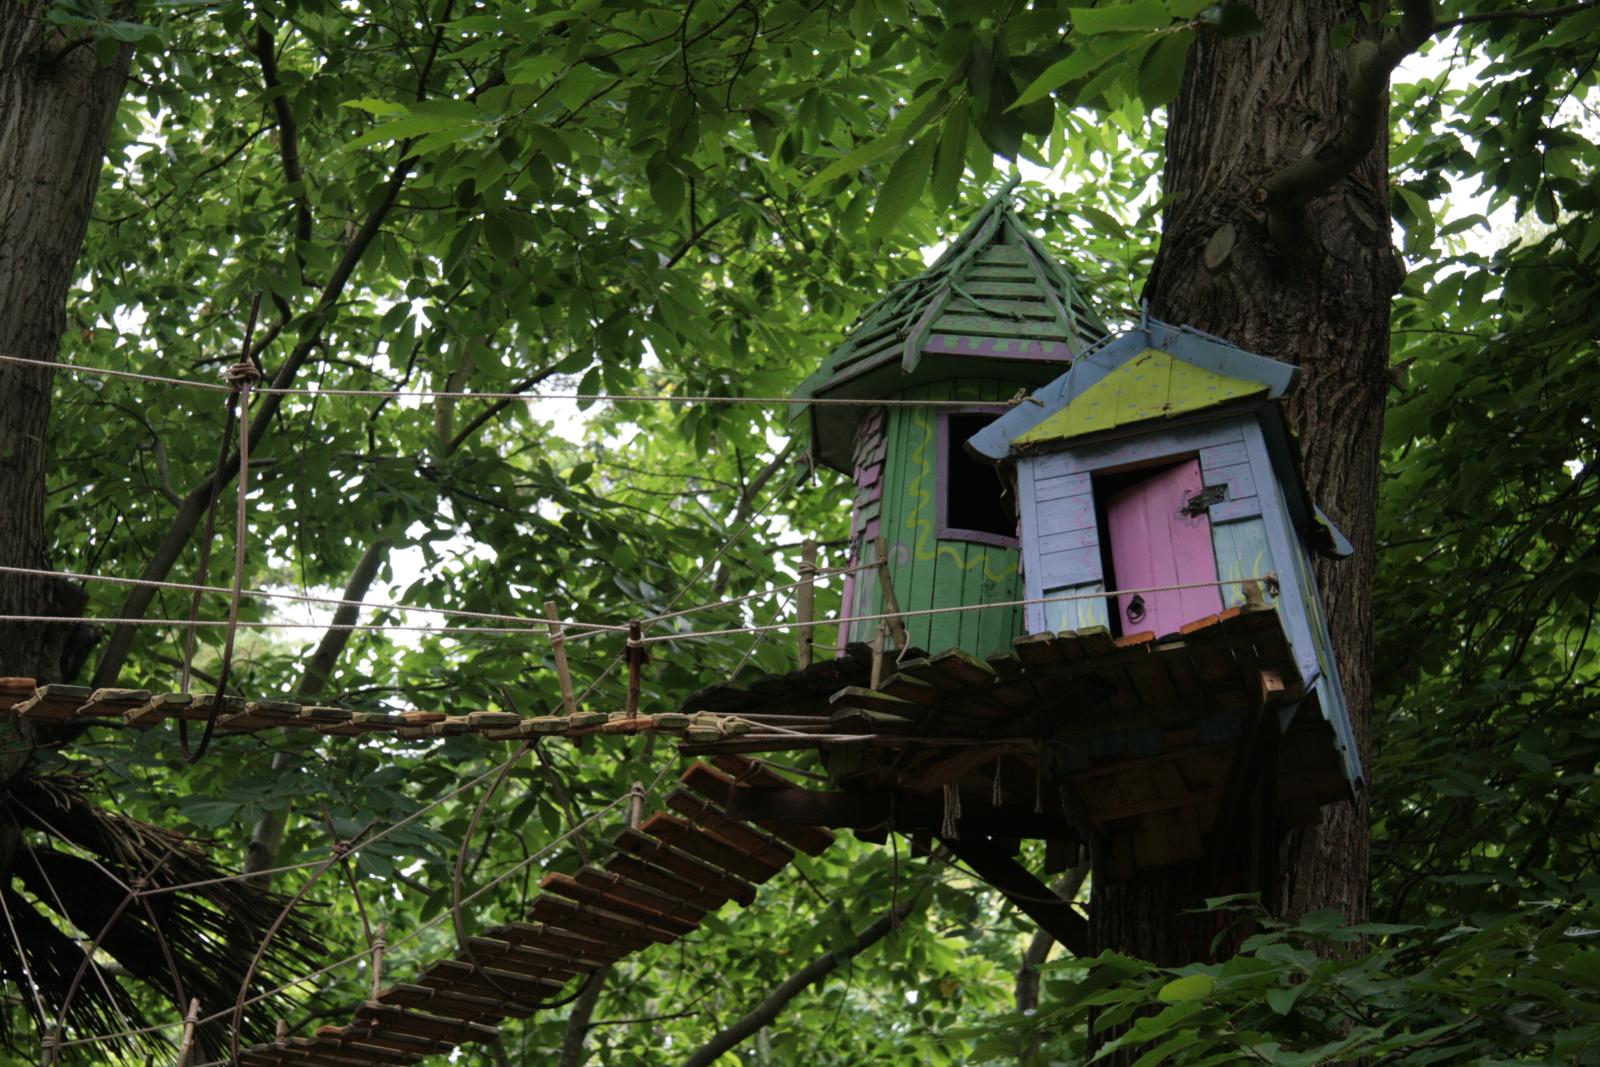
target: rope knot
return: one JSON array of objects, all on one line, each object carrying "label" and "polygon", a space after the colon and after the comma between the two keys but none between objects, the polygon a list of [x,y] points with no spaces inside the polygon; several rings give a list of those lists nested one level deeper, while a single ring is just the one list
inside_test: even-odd
[{"label": "rope knot", "polygon": [[223,380],[236,391],[254,387],[262,378],[262,373],[252,361],[244,359],[227,367],[222,374]]}]

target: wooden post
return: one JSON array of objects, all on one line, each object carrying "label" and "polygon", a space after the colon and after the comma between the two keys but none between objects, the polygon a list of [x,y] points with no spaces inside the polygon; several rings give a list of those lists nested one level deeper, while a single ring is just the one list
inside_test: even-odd
[{"label": "wooden post", "polygon": [[628,823],[631,828],[637,830],[643,822],[643,814],[645,794],[643,782],[635,781],[631,785],[628,812]]},{"label": "wooden post", "polygon": [[898,617],[901,611],[888,567],[888,548],[886,538],[880,534],[876,541],[877,561],[877,568],[882,594],[884,611],[892,616],[887,621],[898,650],[903,651],[909,646],[904,622]]},{"label": "wooden post", "polygon": [[803,541],[799,571],[801,582],[797,597],[797,609],[799,625],[797,636],[798,649],[797,656],[799,669],[804,670],[812,664],[814,644],[814,629],[812,625],[814,612],[814,581],[816,570],[817,543],[814,539],[808,538]]},{"label": "wooden post", "polygon": [[185,1018],[177,1061],[177,1067],[187,1067],[190,1061],[190,1055],[193,1049],[195,1033],[198,1021],[200,1003],[198,998],[192,998]]},{"label": "wooden post", "polygon": [[642,628],[638,621],[629,622],[626,656],[628,667],[628,686],[626,712],[628,719],[636,718],[639,705],[641,677],[641,669],[643,657]]},{"label": "wooden post", "polygon": [[382,987],[382,978],[384,958],[386,951],[386,924],[380,922],[375,929],[375,933],[372,950],[371,999],[376,1000]]},{"label": "wooden post", "polygon": [[275,1033],[275,1042],[282,1045],[287,1043],[289,1035],[289,1029],[286,1020],[280,1018],[276,1020]]},{"label": "wooden post", "polygon": [[576,702],[566,654],[564,633],[554,601],[545,601],[544,609],[558,677],[565,715],[571,716],[576,713]]},{"label": "wooden post", "polygon": [[887,628],[881,620],[877,625],[872,646],[872,654],[870,688],[874,690],[878,689],[883,679],[885,663],[885,643]]},{"label": "wooden post", "polygon": [[56,1061],[56,1051],[58,1046],[57,1029],[52,1025],[44,1028],[41,1041],[40,1058],[40,1067],[53,1067]]}]

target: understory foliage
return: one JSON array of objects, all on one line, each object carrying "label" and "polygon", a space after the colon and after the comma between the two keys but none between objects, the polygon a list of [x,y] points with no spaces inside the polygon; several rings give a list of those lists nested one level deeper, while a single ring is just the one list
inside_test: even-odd
[{"label": "understory foliage", "polygon": [[[1022,211],[1109,321],[1132,320],[1159,231],[1163,115],[1196,35],[1255,32],[1249,4],[1146,0],[1086,4],[702,0],[698,3],[243,0],[121,3],[63,0],[45,12],[69,39],[137,50],[68,315],[63,361],[209,382],[237,357],[252,296],[264,294],[255,341],[272,384],[301,389],[782,397],[817,364],[861,309],[910,272],[1020,165]],[[1600,274],[1595,66],[1600,7],[1559,18],[1495,19],[1446,28],[1397,75],[1391,108],[1394,215],[1410,272],[1397,301],[1379,541],[1371,924],[1319,912],[1289,924],[1219,901],[1253,931],[1230,962],[1163,972],[1119,957],[1047,963],[1038,1011],[1015,1013],[1012,984],[1032,925],[958,869],[851,839],[766,885],[756,906],[715,914],[699,933],[612,971],[586,1036],[591,1061],[623,1066],[680,1060],[790,975],[915,893],[916,907],[891,935],[804,995],[725,1063],[1080,1062],[1108,1032],[1154,1063],[1573,1063],[1600,1059],[1596,606],[1600,599],[1600,377],[1595,371]],[[823,565],[841,564],[850,492],[833,473],[808,471],[783,405],[380,398],[333,394],[257,400],[243,587],[338,596],[370,564],[369,600],[531,618],[551,599],[566,619],[610,624],[754,593],[755,597],[658,624],[654,633],[732,628],[784,615],[803,535],[823,540]],[[519,916],[544,871],[572,870],[620,824],[630,783],[669,788],[676,756],[643,740],[547,744],[514,767],[475,819],[503,750],[482,741],[222,736],[197,766],[183,764],[170,731],[92,731],[34,757],[33,774],[89,773],[118,813],[207,836],[215,861],[237,868],[261,819],[290,813],[275,866],[322,860],[336,841],[413,818],[321,877],[300,912],[337,968],[292,992],[291,1032],[344,1021],[368,991],[365,923],[388,923],[387,974],[402,981],[456,946],[449,913],[459,886],[468,933]],[[182,504],[209,479],[225,423],[221,393],[58,374],[51,444],[52,563],[97,574],[195,580],[202,538]],[[242,631],[229,688],[357,708],[559,710],[551,646],[540,635],[357,631],[328,671],[311,659],[327,609],[245,597],[240,619],[308,627]],[[791,668],[790,633],[657,644],[643,681],[647,711],[734,674]],[[182,628],[140,628],[125,655],[102,643],[100,684],[175,689]],[[500,1049],[467,1047],[459,1063],[542,1062],[563,1040],[565,1010],[507,1025]],[[616,634],[569,644],[584,703],[610,711],[624,699]],[[112,971],[126,1021],[182,1018],[163,976]],[[16,860],[7,897],[65,941],[96,936],[62,921]],[[27,998],[6,996],[15,1062],[32,1062]],[[207,583],[234,579],[229,489]],[[127,588],[90,582],[88,616],[128,615]],[[189,595],[167,591],[136,609],[154,620],[186,618]],[[362,623],[440,624],[438,617],[386,606],[362,611]],[[84,1063],[143,1052],[126,1040],[70,1049]],[[222,629],[201,629],[198,686],[217,666]],[[118,1029],[112,1003],[77,1039]],[[278,893],[301,889],[303,869],[271,878]],[[837,610],[838,585],[823,584],[818,614]],[[1497,6],[1443,4],[1441,21]],[[222,619],[227,600],[207,597],[200,617]]]}]

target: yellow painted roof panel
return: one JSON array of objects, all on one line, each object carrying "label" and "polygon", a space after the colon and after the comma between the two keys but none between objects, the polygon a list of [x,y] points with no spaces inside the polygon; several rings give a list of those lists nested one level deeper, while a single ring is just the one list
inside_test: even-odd
[{"label": "yellow painted roof panel", "polygon": [[1210,407],[1232,400],[1269,392],[1267,384],[1229,377],[1180,360],[1161,350],[1147,348],[1088,388],[1074,400],[1013,440],[1015,444],[1024,445],[1088,435],[1143,421],[1159,419]]}]

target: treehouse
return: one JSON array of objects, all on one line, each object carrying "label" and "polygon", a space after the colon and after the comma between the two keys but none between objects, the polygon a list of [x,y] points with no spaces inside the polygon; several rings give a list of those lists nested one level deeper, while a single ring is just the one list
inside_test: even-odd
[{"label": "treehouse", "polygon": [[1141,327],[1108,340],[1076,360],[1068,372],[969,439],[971,452],[1006,468],[1015,480],[1020,510],[1027,631],[1034,634],[1104,628],[1115,638],[1178,636],[1202,629],[1228,611],[1274,609],[1283,625],[1299,679],[1299,696],[1281,707],[1281,729],[1301,718],[1325,723],[1330,743],[1321,754],[1306,753],[1321,795],[1330,797],[1362,776],[1347,708],[1311,565],[1313,552],[1339,558],[1352,552],[1348,542],[1309,498],[1301,477],[1298,452],[1277,403],[1296,384],[1296,367],[1249,353],[1198,331],[1147,320]]},{"label": "treehouse", "polygon": [[[813,459],[853,478],[855,490],[850,552],[852,566],[887,559],[887,584],[873,574],[851,577],[844,591],[845,615],[852,619],[883,614],[891,605],[908,613],[958,605],[1010,604],[1022,598],[1015,508],[996,472],[963,449],[964,441],[994,418],[1014,394],[1055,379],[1102,326],[1081,297],[1072,277],[1022,225],[1006,192],[990,201],[927,271],[900,283],[866,311],[846,339],[798,389],[800,395],[824,402],[808,406]],[[903,625],[908,645],[932,649],[957,647],[979,656],[1006,649],[1023,628],[1020,610],[1009,607],[908,617]],[[841,626],[841,650],[851,642],[871,642],[877,621],[857,621]]]},{"label": "treehouse", "polygon": [[739,723],[737,735],[688,739],[685,752],[722,755],[803,749],[819,752],[829,788],[753,790],[729,797],[729,814],[771,825],[823,825],[877,838],[891,829],[934,837],[1058,936],[1071,936],[1077,920],[1040,907],[1049,892],[1014,856],[1019,839],[1043,839],[1056,865],[1087,851],[1102,882],[1169,864],[1252,855],[1264,879],[1282,830],[1316,822],[1322,805],[1350,796],[1362,773],[1311,566],[1312,553],[1347,554],[1350,546],[1309,499],[1279,402],[1295,385],[1296,369],[1190,329],[1150,322],[1087,347],[1080,337],[1096,323],[1068,276],[1026,232],[1003,194],[922,274],[889,291],[804,386],[815,460],[851,476],[855,491],[838,655],[789,673],[716,686],[693,695],[682,710]]}]

